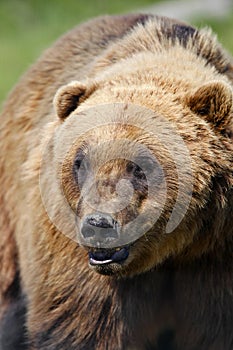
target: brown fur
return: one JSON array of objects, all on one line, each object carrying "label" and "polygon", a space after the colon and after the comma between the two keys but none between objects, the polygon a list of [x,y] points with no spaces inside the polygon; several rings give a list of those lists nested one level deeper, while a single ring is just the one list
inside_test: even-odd
[{"label": "brown fur", "polygon": [[[232,168],[232,99],[233,63],[208,30],[198,30],[170,19],[148,16],[132,15],[120,17],[103,17],[81,25],[57,41],[24,76],[9,96],[1,113],[0,165],[1,173],[0,206],[1,241],[0,246],[0,300],[2,323],[0,340],[3,350],[15,348],[8,346],[2,333],[7,332],[7,323],[14,301],[21,300],[26,306],[26,327],[27,339],[21,339],[21,345],[28,342],[29,349],[125,349],[230,350],[233,346],[232,326],[233,314],[232,221],[233,217]],[[56,173],[60,178],[64,192],[73,210],[81,196],[71,176],[71,165],[79,144],[73,144],[61,169],[58,156],[76,124],[76,113],[87,117],[89,108],[108,103],[114,105],[112,114],[117,121],[121,120],[118,103],[125,103],[125,114],[132,104],[147,107],[173,124],[187,146],[192,160],[193,191],[189,209],[179,226],[170,234],[165,234],[165,227],[177,197],[178,181],[174,161],[161,144],[168,141],[164,130],[160,142],[138,128],[113,129],[109,126],[90,131],[85,143],[97,145],[105,140],[116,140],[123,135],[132,141],[141,139],[145,147],[153,147],[154,153],[165,169],[168,189],[164,210],[156,225],[132,246],[128,262],[116,270],[113,277],[100,275],[88,267],[87,251],[61,233],[50,220],[42,202],[39,184],[39,172],[44,165],[47,170],[40,180],[47,192],[55,217],[65,221],[64,208],[60,207],[61,200],[51,180]],[[109,188],[110,178],[118,178],[123,172],[124,162],[114,162],[102,168],[100,179],[105,176],[109,184],[100,183],[99,188],[106,196],[105,187]],[[188,195],[184,190],[192,177],[184,171],[181,176],[183,198]],[[132,213],[142,210],[144,201],[142,197],[135,197]],[[81,216],[88,214],[90,208],[80,203]],[[17,279],[20,270],[20,292],[13,293]],[[49,152],[46,164],[41,163],[45,147]],[[140,117],[129,115],[129,123],[140,122]],[[74,222],[67,222],[67,229],[73,233]],[[66,140],[59,140],[59,130],[63,130]],[[53,98],[56,93],[54,104],[58,117],[54,115]],[[119,220],[126,220],[123,213]],[[13,312],[12,319],[18,321]]]}]

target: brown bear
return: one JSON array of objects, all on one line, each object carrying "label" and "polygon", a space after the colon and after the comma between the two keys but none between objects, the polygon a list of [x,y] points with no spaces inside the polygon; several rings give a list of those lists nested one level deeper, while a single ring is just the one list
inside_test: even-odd
[{"label": "brown bear", "polygon": [[23,77],[10,94],[1,114],[0,163],[1,184],[0,189],[0,350],[21,349],[114,350],[119,349],[160,350],[233,350],[233,325],[233,176],[232,172],[233,150],[233,108],[232,104],[233,62],[208,29],[198,30],[186,24],[168,18],[146,15],[101,17],[81,25],[58,40]]}]

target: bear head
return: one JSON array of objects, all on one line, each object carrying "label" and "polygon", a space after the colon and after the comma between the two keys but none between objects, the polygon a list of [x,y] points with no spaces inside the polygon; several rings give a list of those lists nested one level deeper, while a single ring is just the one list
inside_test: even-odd
[{"label": "bear head", "polygon": [[[60,191],[61,199],[57,206],[66,207],[67,215],[62,214],[62,222],[58,223],[59,219],[52,200],[50,184],[46,186],[42,176],[41,182],[45,205],[50,218],[61,231],[80,244],[88,253],[90,266],[100,274],[123,276],[131,276],[151,269],[165,261],[174,258],[178,261],[194,258],[213,248],[218,240],[219,228],[224,229],[225,222],[220,216],[227,206],[228,197],[232,184],[231,164],[232,160],[232,89],[224,79],[215,80],[180,89],[176,88],[166,89],[149,78],[140,77],[140,85],[134,76],[127,78],[120,76],[120,78],[81,82],[75,81],[59,89],[55,97],[54,102],[58,118],[49,147],[49,159],[46,151],[45,167],[52,166],[51,174],[57,181],[56,191]],[[64,216],[71,223],[64,224]],[[212,218],[215,212],[218,218]]]}]

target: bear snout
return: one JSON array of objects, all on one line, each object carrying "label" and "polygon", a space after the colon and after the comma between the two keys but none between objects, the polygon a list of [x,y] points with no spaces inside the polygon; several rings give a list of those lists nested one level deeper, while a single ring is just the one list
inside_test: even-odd
[{"label": "bear snout", "polygon": [[117,246],[120,238],[120,233],[119,231],[120,227],[116,220],[113,219],[109,214],[101,213],[94,213],[86,216],[81,224],[81,231],[82,239],[87,246],[90,245],[98,248],[111,244],[111,246]]}]

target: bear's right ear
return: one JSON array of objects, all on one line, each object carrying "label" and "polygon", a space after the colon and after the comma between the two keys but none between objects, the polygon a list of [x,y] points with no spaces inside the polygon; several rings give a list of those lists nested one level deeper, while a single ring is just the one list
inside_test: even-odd
[{"label": "bear's right ear", "polygon": [[60,119],[64,119],[69,116],[69,114],[75,110],[81,102],[83,102],[91,93],[90,89],[89,88],[88,90],[86,85],[80,82],[76,81],[72,82],[67,85],[61,87],[57,92],[54,98],[54,106],[58,116]]}]

